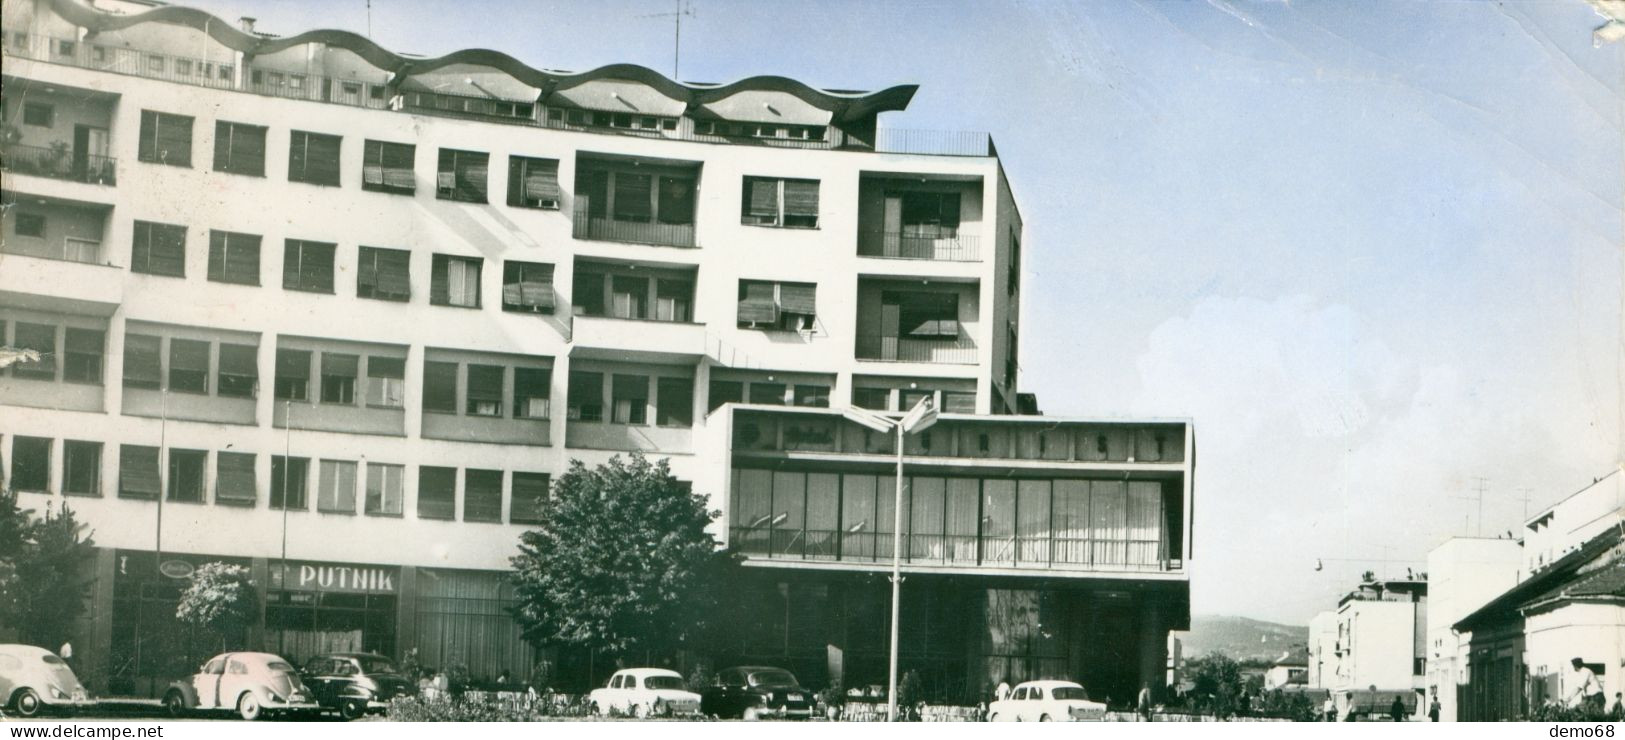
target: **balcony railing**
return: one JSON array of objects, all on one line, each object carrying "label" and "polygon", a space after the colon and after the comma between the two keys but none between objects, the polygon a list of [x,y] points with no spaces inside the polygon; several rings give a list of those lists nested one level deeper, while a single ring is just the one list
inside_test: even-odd
[{"label": "balcony railing", "polygon": [[[1042,532],[1022,536],[991,534],[932,534],[904,532],[900,560],[911,565],[1131,572],[1177,572],[1183,570],[1182,559],[1164,557],[1164,544],[1155,539],[1089,538]],[[884,564],[891,561],[893,533],[745,525],[730,527],[730,546],[747,557],[777,560],[819,560]]]},{"label": "balcony railing", "polygon": [[70,237],[51,241],[31,240],[13,236],[9,239],[0,241],[0,253],[16,254],[47,259],[102,265],[102,242]]},{"label": "balcony railing", "polygon": [[971,338],[962,333],[957,336],[926,339],[868,334],[858,334],[856,346],[856,358],[860,360],[952,364],[975,364],[977,360],[977,348]]},{"label": "balcony railing", "polygon": [[886,128],[878,128],[874,151],[887,153],[962,156],[996,156],[990,134],[984,132]]},{"label": "balcony railing", "polygon": [[965,234],[943,235],[925,235],[875,229],[861,230],[857,254],[864,256],[897,259],[968,262],[980,261],[979,239],[974,235]]},{"label": "balcony railing", "polygon": [[114,185],[116,181],[116,160],[109,156],[81,154],[67,148],[17,145],[0,146],[0,170],[30,175],[95,184]]},{"label": "balcony railing", "polygon": [[662,246],[692,248],[697,246],[695,239],[695,228],[693,224],[670,224],[657,221],[642,222],[616,219],[607,214],[596,216],[590,214],[588,199],[584,196],[578,196],[574,212],[573,238]]},{"label": "balcony railing", "polygon": [[289,74],[250,67],[248,81],[243,88],[247,91],[258,94],[285,98],[380,109],[387,107],[388,101],[385,86],[379,83],[370,83],[359,80],[318,75]]}]

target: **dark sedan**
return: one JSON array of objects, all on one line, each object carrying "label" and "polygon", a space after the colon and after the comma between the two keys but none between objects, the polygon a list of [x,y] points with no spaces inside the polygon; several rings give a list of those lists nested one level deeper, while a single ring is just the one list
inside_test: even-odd
[{"label": "dark sedan", "polygon": [[355,719],[371,712],[382,712],[393,697],[415,694],[415,685],[398,671],[394,663],[385,656],[363,653],[340,653],[317,656],[308,660],[302,672],[302,679],[323,709],[335,711],[346,719]]},{"label": "dark sedan", "polygon": [[791,673],[779,668],[755,666],[732,667],[719,672],[714,684],[701,690],[701,710],[704,714],[724,718],[740,718],[748,720],[777,717],[807,719],[813,714],[815,699],[813,693],[803,688]]}]

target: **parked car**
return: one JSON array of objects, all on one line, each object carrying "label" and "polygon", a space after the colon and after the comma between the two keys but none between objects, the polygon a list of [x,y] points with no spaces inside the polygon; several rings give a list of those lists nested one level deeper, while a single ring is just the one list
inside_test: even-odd
[{"label": "parked car", "polygon": [[744,666],[727,669],[718,673],[715,683],[701,692],[701,710],[704,714],[723,718],[736,717],[748,720],[775,717],[809,719],[814,711],[815,697],[813,693],[801,687],[794,675],[780,668],[756,666]]},{"label": "parked car", "polygon": [[1077,683],[1063,680],[1040,680],[1019,683],[1006,700],[993,701],[988,708],[988,720],[993,722],[1020,721],[1035,721],[1040,722],[1094,720],[1101,719],[1106,711],[1106,704],[1090,700],[1085,689]]},{"label": "parked car", "polygon": [[617,671],[604,688],[593,690],[588,698],[594,712],[603,716],[616,712],[641,718],[656,716],[666,716],[698,713],[700,709],[700,695],[688,690],[681,675],[674,671],[656,668],[635,668]]},{"label": "parked car", "polygon": [[415,695],[417,689],[415,684],[400,673],[393,661],[385,656],[366,653],[336,653],[313,657],[306,662],[301,677],[314,699],[324,709],[338,712],[345,719],[352,720],[369,713],[383,712],[394,697]]},{"label": "parked car", "polygon": [[0,646],[0,707],[18,716],[31,717],[48,710],[68,710],[93,704],[86,690],[66,663],[52,651],[30,645],[4,644]]},{"label": "parked car", "polygon": [[208,661],[190,678],[172,682],[163,697],[164,708],[173,716],[181,716],[194,711],[234,711],[244,720],[259,719],[268,713],[279,714],[314,713],[321,709],[292,666],[280,657],[270,653],[238,652],[218,655]]}]

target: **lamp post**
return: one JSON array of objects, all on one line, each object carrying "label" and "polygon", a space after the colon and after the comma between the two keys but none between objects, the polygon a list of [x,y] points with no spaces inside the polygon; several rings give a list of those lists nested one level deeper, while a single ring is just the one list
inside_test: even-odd
[{"label": "lamp post", "polygon": [[900,585],[902,578],[900,573],[901,553],[903,472],[905,435],[923,431],[937,421],[937,411],[933,398],[926,395],[898,421],[863,409],[849,408],[843,410],[843,416],[857,423],[880,432],[896,434],[896,466],[894,504],[891,588],[891,611],[887,716],[888,723],[897,720],[897,701],[900,599]]}]

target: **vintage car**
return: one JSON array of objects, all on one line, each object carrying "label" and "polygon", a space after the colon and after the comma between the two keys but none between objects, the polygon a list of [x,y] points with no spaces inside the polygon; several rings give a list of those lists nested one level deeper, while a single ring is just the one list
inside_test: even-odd
[{"label": "vintage car", "polygon": [[671,670],[655,668],[635,668],[616,671],[605,687],[594,690],[589,694],[589,702],[595,713],[605,716],[617,713],[641,718],[693,714],[700,712],[700,695],[688,690],[681,675]]},{"label": "vintage car", "polygon": [[48,710],[68,710],[93,704],[86,690],[66,663],[54,653],[43,648],[17,644],[2,644],[0,648],[0,707],[18,716],[31,717]]},{"label": "vintage car", "polygon": [[173,716],[183,716],[194,711],[233,711],[246,720],[256,720],[268,714],[316,713],[321,709],[292,666],[276,654],[252,652],[223,653],[208,660],[192,677],[171,683],[163,696],[163,706]]},{"label": "vintage car", "polygon": [[327,710],[335,711],[344,719],[356,719],[368,713],[383,712],[392,698],[416,694],[416,685],[400,673],[393,661],[384,656],[366,653],[337,653],[317,656],[307,661],[301,673],[301,678],[318,704]]},{"label": "vintage car", "polygon": [[995,701],[988,706],[988,720],[995,722],[1011,722],[1034,721],[1039,722],[1097,720],[1103,718],[1106,711],[1106,704],[1089,700],[1087,693],[1083,687],[1075,682],[1060,680],[1027,681],[1016,686],[1007,699]]},{"label": "vintage car", "polygon": [[777,717],[788,718],[810,718],[814,712],[815,698],[813,693],[803,688],[791,673],[780,668],[756,666],[743,666],[726,669],[718,673],[715,683],[701,691],[701,710],[704,714],[721,718],[737,717],[748,720]]}]

